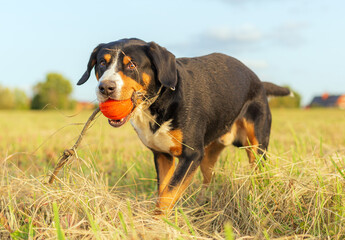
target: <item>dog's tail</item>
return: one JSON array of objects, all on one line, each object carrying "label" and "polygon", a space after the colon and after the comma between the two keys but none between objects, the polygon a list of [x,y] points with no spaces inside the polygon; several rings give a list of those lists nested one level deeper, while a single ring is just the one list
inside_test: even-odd
[{"label": "dog's tail", "polygon": [[268,82],[263,82],[263,85],[266,91],[266,95],[269,96],[287,96],[289,95],[293,97],[293,93],[289,89],[285,87],[281,87],[272,83]]}]

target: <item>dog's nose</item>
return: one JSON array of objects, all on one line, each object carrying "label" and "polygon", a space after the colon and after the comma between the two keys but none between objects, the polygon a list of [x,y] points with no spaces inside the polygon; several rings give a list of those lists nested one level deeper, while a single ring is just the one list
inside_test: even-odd
[{"label": "dog's nose", "polygon": [[103,94],[107,96],[109,96],[115,91],[116,87],[116,83],[114,81],[106,80],[102,80],[104,81],[100,82],[99,87],[99,91]]}]

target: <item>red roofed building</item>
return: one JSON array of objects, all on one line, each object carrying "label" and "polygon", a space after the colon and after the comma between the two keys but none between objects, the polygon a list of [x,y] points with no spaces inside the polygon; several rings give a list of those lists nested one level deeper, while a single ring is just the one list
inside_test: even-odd
[{"label": "red roofed building", "polygon": [[96,103],[84,102],[77,102],[76,108],[78,111],[83,110],[92,110],[96,108]]},{"label": "red roofed building", "polygon": [[314,97],[308,107],[337,107],[343,109],[345,109],[345,94],[343,95],[329,95],[328,93],[324,93],[322,96],[318,96]]}]

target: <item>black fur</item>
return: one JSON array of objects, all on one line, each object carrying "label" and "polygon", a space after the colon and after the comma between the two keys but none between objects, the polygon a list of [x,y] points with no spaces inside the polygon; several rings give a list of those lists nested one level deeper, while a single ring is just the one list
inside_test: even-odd
[{"label": "black fur", "polygon": [[99,44],[93,51],[90,57],[87,67],[87,69],[81,78],[78,82],[77,85],[81,85],[86,82],[89,78],[90,77],[90,73],[93,67],[95,66],[96,62],[96,57],[99,51],[104,44]]},{"label": "black fur", "polygon": [[152,60],[152,62],[155,67],[157,73],[157,77],[161,84],[166,87],[171,88],[175,88],[177,82],[176,61],[175,56],[164,48],[160,46],[154,42],[150,42],[152,43],[149,43],[148,52]]}]

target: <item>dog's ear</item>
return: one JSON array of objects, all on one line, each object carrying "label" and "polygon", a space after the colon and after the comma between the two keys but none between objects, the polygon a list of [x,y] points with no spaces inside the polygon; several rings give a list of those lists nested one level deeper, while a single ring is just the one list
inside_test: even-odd
[{"label": "dog's ear", "polygon": [[170,88],[175,88],[175,87],[177,83],[177,79],[176,60],[174,55],[166,49],[160,46],[154,42],[150,42],[149,44],[148,42],[148,53],[151,58],[151,60],[156,69],[158,79],[163,86]]},{"label": "dog's ear", "polygon": [[99,51],[104,44],[99,44],[93,51],[90,57],[87,67],[87,69],[81,78],[78,82],[77,85],[81,85],[86,82],[89,78],[90,77],[90,73],[93,67],[95,66],[96,62],[96,57]]}]

